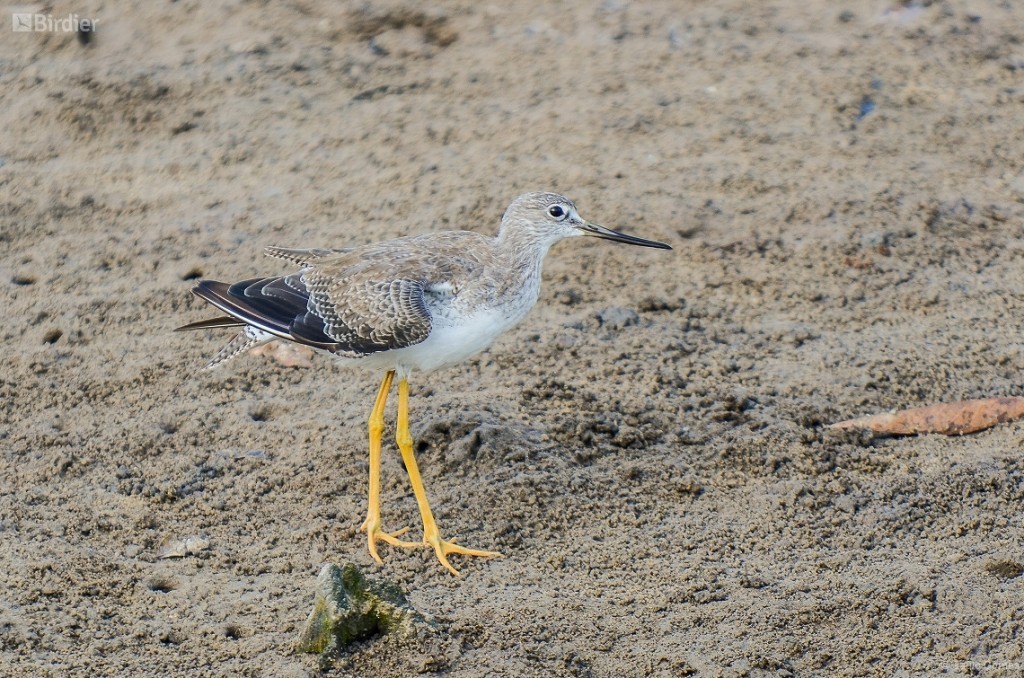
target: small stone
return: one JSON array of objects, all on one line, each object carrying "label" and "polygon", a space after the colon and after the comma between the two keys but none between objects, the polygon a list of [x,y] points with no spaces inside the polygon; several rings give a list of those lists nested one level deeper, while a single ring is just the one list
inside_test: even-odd
[{"label": "small stone", "polygon": [[165,539],[157,553],[158,559],[179,558],[197,555],[208,549],[211,543],[208,538],[196,535],[191,535],[180,539],[172,538]]},{"label": "small stone", "polygon": [[612,330],[619,330],[639,323],[640,317],[638,313],[631,309],[620,307],[611,307],[598,312],[597,318],[602,327]]},{"label": "small stone", "polygon": [[431,626],[423,615],[414,610],[397,584],[389,581],[367,580],[357,566],[347,563],[343,568],[333,564],[324,564],[318,576],[314,606],[298,640],[297,651],[318,654],[322,657],[335,657],[350,644],[376,635],[391,634],[403,639],[415,636],[417,626]]},{"label": "small stone", "polygon": [[1007,580],[1014,579],[1024,574],[1024,565],[1012,560],[1004,559],[990,560],[985,566],[987,572],[1000,579]]},{"label": "small stone", "polygon": [[648,296],[639,301],[637,307],[640,312],[648,313],[670,311],[678,310],[682,305],[681,303],[672,301],[654,296]]},{"label": "small stone", "polygon": [[569,334],[558,334],[553,341],[553,345],[560,350],[568,350],[574,347],[577,343],[577,338]]},{"label": "small stone", "polygon": [[556,293],[555,298],[559,303],[570,306],[576,305],[582,300],[582,295],[576,290],[572,288],[569,288]]},{"label": "small stone", "polygon": [[427,58],[434,55],[436,48],[428,42],[422,29],[411,25],[385,31],[375,36],[370,43],[371,50],[376,54],[383,56],[392,56],[400,58]]}]

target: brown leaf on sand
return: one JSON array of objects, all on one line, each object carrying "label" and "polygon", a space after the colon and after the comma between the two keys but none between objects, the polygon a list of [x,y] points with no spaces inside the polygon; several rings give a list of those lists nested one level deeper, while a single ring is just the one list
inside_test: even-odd
[{"label": "brown leaf on sand", "polygon": [[312,368],[313,350],[305,346],[288,342],[288,343],[275,340],[251,350],[251,353],[272,358],[285,367]]},{"label": "brown leaf on sand", "polygon": [[1014,420],[1024,416],[1024,397],[1005,397],[970,400],[909,409],[848,420],[832,424],[829,428],[840,429],[868,429],[877,433],[896,435],[909,435],[923,433],[939,433],[947,435],[959,435],[980,431],[998,424]]}]

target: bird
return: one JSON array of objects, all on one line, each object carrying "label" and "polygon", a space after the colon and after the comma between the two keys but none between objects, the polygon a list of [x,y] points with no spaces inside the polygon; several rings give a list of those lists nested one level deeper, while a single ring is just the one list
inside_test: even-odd
[{"label": "bird", "polygon": [[[378,541],[402,548],[431,547],[443,567],[459,576],[448,555],[495,557],[499,552],[469,548],[443,538],[433,515],[415,456],[409,425],[409,378],[455,365],[489,347],[503,333],[519,323],[537,302],[540,293],[542,264],[551,246],[566,238],[590,236],[643,247],[671,250],[671,246],[586,222],[571,199],[552,192],[531,192],[516,197],[504,212],[496,237],[472,231],[441,231],[347,248],[266,248],[265,255],[286,261],[299,269],[286,275],[251,278],[233,283],[200,279],[191,291],[225,315],[184,325],[178,331],[241,327],[239,333],[205,366],[210,369],[271,340],[285,340],[308,346],[343,363],[385,372],[368,419],[369,453],[368,513],[360,528],[366,535],[370,556],[381,565]],[[396,377],[398,381],[396,439],[422,519],[423,537],[421,543],[400,539],[408,530],[386,531],[381,524],[380,477],[385,405]]]}]

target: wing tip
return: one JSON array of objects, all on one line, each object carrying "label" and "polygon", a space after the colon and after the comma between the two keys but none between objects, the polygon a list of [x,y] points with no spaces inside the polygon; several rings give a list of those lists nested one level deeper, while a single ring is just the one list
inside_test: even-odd
[{"label": "wing tip", "polygon": [[206,299],[208,294],[226,293],[229,286],[228,284],[220,281],[209,279],[203,279],[196,282],[190,291],[197,296]]},{"label": "wing tip", "polygon": [[216,329],[242,326],[246,324],[236,318],[228,316],[223,316],[193,322],[177,327],[172,331],[176,332],[210,329]]}]

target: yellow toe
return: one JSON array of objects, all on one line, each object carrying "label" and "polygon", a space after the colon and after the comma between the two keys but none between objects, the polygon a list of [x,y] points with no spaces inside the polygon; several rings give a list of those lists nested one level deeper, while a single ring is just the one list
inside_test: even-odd
[{"label": "yellow toe", "polygon": [[378,553],[377,546],[377,542],[381,541],[397,547],[408,548],[415,548],[420,546],[420,543],[404,541],[398,538],[407,532],[409,528],[405,528],[392,532],[387,532],[381,529],[378,522],[372,524],[368,518],[361,527],[361,531],[367,532],[368,548],[371,556],[378,564],[382,564],[383,562]]},{"label": "yellow toe", "polygon": [[425,536],[424,542],[433,548],[436,556],[442,565],[451,572],[454,576],[461,576],[459,572],[450,563],[447,557],[450,554],[484,557],[500,557],[503,555],[498,552],[474,549],[469,548],[456,544],[454,540],[445,540],[441,538],[438,533],[430,536]]}]

